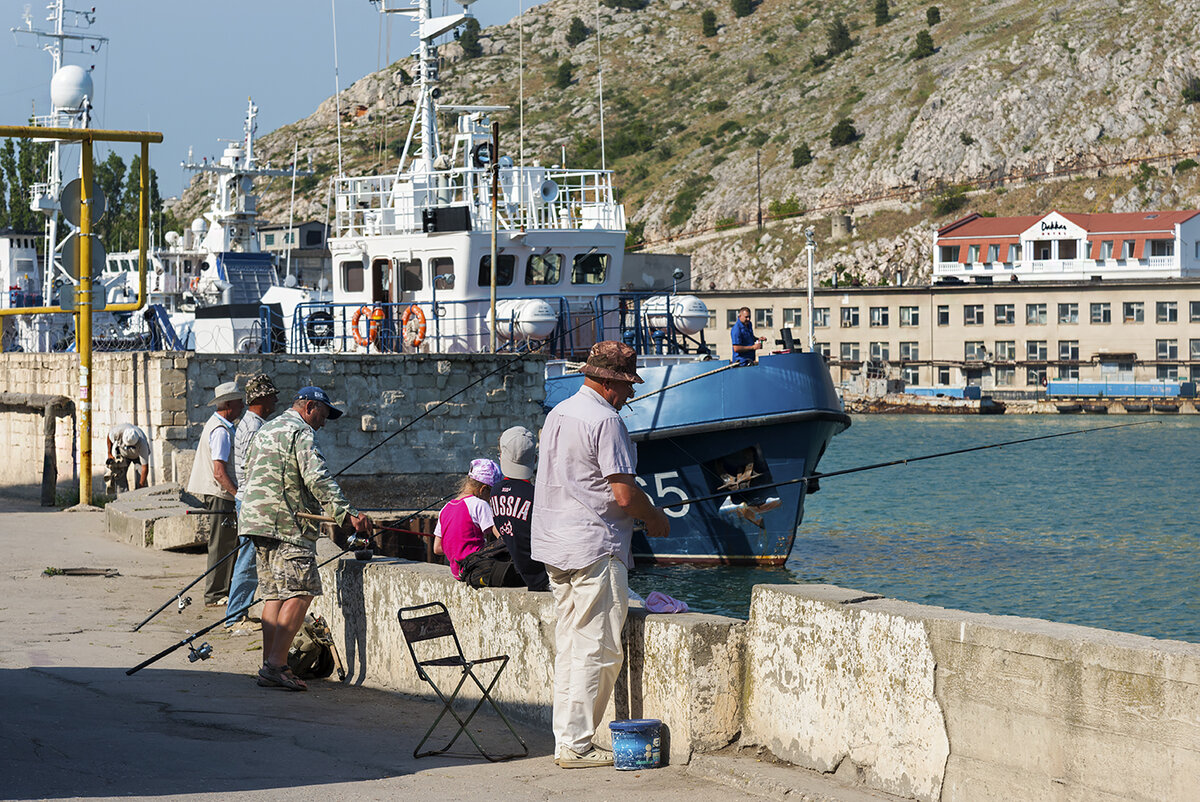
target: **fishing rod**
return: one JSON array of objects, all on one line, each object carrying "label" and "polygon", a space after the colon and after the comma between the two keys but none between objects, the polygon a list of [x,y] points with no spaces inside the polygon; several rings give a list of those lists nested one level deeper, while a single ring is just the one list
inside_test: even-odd
[{"label": "fishing rod", "polygon": [[[191,643],[224,623],[238,618],[262,600],[253,599],[241,609],[228,613],[216,622],[201,629],[130,669],[126,671],[127,677],[185,646],[189,646],[189,660],[193,662],[209,659],[213,650],[209,644],[203,642],[200,647],[190,647]],[[408,515],[396,522],[402,524],[440,504],[454,494],[450,494],[437,501]],[[344,549],[333,557],[319,564],[318,569],[360,547],[357,542],[354,547]],[[396,527],[383,527],[375,524],[377,529],[401,531]],[[378,532],[365,538],[366,542],[372,540],[384,532]]]},{"label": "fishing rod", "polygon": [[[178,612],[182,613],[192,602],[191,596],[183,596],[187,591],[214,572],[243,548],[245,544],[239,543],[236,547],[217,561],[213,566],[197,577],[157,609],[130,630],[135,632],[162,612],[173,603],[177,604]],[[184,514],[214,514],[207,511],[189,511]]]},{"label": "fishing rod", "polygon": [[734,494],[769,489],[849,474],[955,455],[1072,435],[1145,425],[1157,425],[1159,421],[1145,421],[1133,423],[1120,424],[1054,433],[1002,442],[969,447],[931,454],[897,459],[858,467],[814,474],[773,483],[732,489],[724,492],[680,500],[656,506],[663,509],[674,508],[693,503],[724,498]]}]

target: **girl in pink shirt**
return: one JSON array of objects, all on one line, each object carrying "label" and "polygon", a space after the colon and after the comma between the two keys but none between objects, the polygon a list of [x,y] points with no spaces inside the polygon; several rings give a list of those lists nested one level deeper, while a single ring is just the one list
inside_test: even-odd
[{"label": "girl in pink shirt", "polygon": [[481,549],[486,543],[485,532],[495,537],[493,515],[489,502],[493,486],[501,477],[499,466],[490,459],[478,459],[472,461],[468,475],[463,479],[458,496],[442,508],[434,535],[433,550],[435,554],[447,556],[453,577],[462,580],[460,562],[469,555]]}]

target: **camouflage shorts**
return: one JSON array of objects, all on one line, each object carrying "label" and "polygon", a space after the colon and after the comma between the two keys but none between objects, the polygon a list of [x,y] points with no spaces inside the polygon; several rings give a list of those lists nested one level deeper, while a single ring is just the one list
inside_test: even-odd
[{"label": "camouflage shorts", "polygon": [[316,550],[268,538],[256,538],[254,540],[258,578],[258,598],[263,601],[284,600],[301,596],[318,596],[322,594],[322,586],[316,566]]}]

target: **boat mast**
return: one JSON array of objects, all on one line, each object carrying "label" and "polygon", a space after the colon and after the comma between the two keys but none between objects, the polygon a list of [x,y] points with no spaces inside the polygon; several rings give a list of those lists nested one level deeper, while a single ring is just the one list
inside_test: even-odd
[{"label": "boat mast", "polygon": [[[85,32],[95,23],[95,9],[77,10],[67,8],[64,0],[52,0],[46,7],[49,12],[45,20],[51,24],[50,31],[34,28],[29,8],[24,11],[24,27],[11,28],[11,33],[31,36],[51,57],[52,64],[51,75],[52,80],[62,66],[63,55],[73,44],[79,53],[96,53],[108,42],[109,38]],[[61,164],[61,142],[56,140],[51,143],[47,167],[46,181],[34,185],[31,192],[31,209],[45,214],[45,268],[43,272],[43,297],[50,304],[53,292],[58,243],[58,198],[62,187]],[[57,108],[51,100],[51,114],[41,118],[34,117],[33,124],[45,127],[88,127],[92,98],[85,97],[80,109]],[[73,15],[70,23],[66,22],[67,14]]]},{"label": "boat mast", "polygon": [[414,6],[389,8],[386,0],[372,0],[377,3],[381,14],[395,13],[408,15],[416,18],[418,26],[414,35],[419,39],[416,51],[419,95],[397,174],[403,172],[413,146],[414,135],[416,140],[414,162],[419,161],[419,169],[415,165],[411,172],[432,173],[434,162],[439,154],[439,145],[436,112],[436,101],[440,95],[439,61],[435,39],[463,24],[469,15],[466,11],[473,0],[458,0],[465,13],[436,17],[432,17],[431,0],[415,0]]}]

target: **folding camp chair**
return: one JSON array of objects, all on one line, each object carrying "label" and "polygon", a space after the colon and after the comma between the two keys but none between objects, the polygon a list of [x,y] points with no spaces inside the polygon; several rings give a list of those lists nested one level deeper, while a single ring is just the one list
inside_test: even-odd
[{"label": "folding camp chair", "polygon": [[[528,755],[528,747],[490,695],[509,659],[509,655],[500,655],[472,661],[466,660],[447,609],[440,601],[398,609],[398,619],[419,677],[431,686],[443,704],[443,708],[414,750],[414,758],[443,754],[451,748],[461,734],[465,733],[483,757],[492,762],[496,762]],[[486,699],[523,748],[523,752],[500,756],[493,756],[487,753],[467,727]],[[446,746],[437,750],[421,752],[421,748],[430,737],[447,712],[458,722],[459,728]],[[430,660],[419,659],[413,644],[441,638],[452,638],[455,654]],[[469,677],[483,694],[465,719],[461,718],[452,705]],[[448,667],[461,669],[461,675],[453,692],[447,697],[428,674],[426,667]],[[475,666],[494,662],[501,663],[486,688],[473,671]],[[421,615],[412,614],[427,610],[435,610]]]}]

